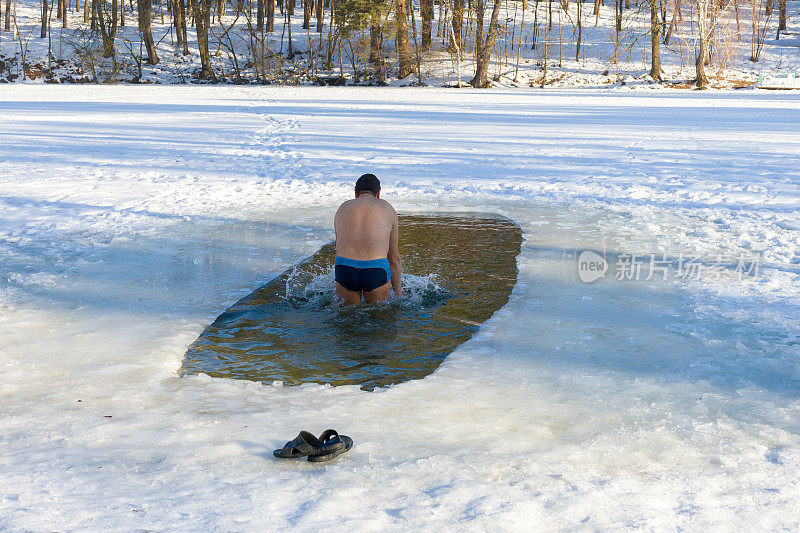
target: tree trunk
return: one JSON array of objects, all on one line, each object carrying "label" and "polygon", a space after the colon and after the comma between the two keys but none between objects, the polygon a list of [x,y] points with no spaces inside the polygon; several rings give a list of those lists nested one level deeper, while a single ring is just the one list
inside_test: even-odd
[{"label": "tree trunk", "polygon": [[84,23],[88,23],[91,21],[91,17],[90,10],[91,0],[84,0],[84,10],[83,19]]},{"label": "tree trunk", "polygon": [[316,0],[315,10],[316,20],[316,32],[321,33],[323,28],[324,12],[324,0]]},{"label": "tree trunk", "polygon": [[450,50],[462,49],[462,36],[464,4],[464,0],[453,0],[452,27],[452,40],[456,42],[450,42]]},{"label": "tree trunk", "polygon": [[188,45],[187,28],[187,18],[186,13],[187,13],[185,0],[178,0],[178,4],[180,12],[180,17],[183,49],[182,53],[184,56],[189,55]]},{"label": "tree trunk", "polygon": [[676,11],[673,10],[671,19],[670,24],[665,35],[664,44],[668,46],[671,40],[672,35],[674,30],[676,26]]},{"label": "tree trunk", "polygon": [[422,21],[421,50],[424,51],[428,51],[431,49],[432,29],[432,21],[434,17],[434,0],[420,0],[420,9]]},{"label": "tree trunk", "polygon": [[779,0],[779,23],[778,32],[783,31],[787,29],[787,11],[786,0]]},{"label": "tree trunk", "polygon": [[266,0],[266,32],[274,32],[275,5],[275,0]]},{"label": "tree trunk", "polygon": [[409,0],[408,8],[410,12],[411,18],[412,33],[414,46],[414,52],[418,82],[420,86],[423,84],[421,72],[421,52],[417,37],[417,30],[414,7],[412,0]]},{"label": "tree trunk", "polygon": [[399,65],[398,70],[398,78],[403,79],[412,73],[412,65],[408,32],[408,26],[406,10],[406,0],[395,0],[395,21],[396,29],[397,49]]},{"label": "tree trunk", "polygon": [[41,23],[41,27],[40,38],[47,38],[47,29],[48,7],[48,0],[42,0],[41,7],[41,16],[42,14]]},{"label": "tree trunk", "polygon": [[700,89],[705,89],[708,83],[705,71],[705,66],[707,54],[707,48],[708,32],[706,31],[707,21],[708,0],[699,0],[697,5],[698,21],[699,45],[699,49],[696,61],[696,86]]},{"label": "tree trunk", "polygon": [[[580,58],[581,49],[583,36],[582,33],[582,0],[578,0],[576,4],[577,8],[576,20],[577,24],[577,35],[576,48],[575,61],[578,62]],[[524,26],[524,10],[523,12],[523,28]],[[522,31],[520,34],[520,39],[522,39]]]},{"label": "tree trunk", "polygon": [[480,51],[480,44],[483,39],[483,28],[485,12],[485,7],[484,0],[476,0],[475,12],[476,18],[476,24],[475,45],[476,61],[478,55]]},{"label": "tree trunk", "polygon": [[193,14],[196,29],[198,49],[201,61],[201,78],[215,81],[215,76],[212,68],[208,44],[208,32],[207,17],[210,13],[210,6],[211,0],[192,0]]},{"label": "tree trunk", "polygon": [[260,32],[264,29],[265,5],[265,0],[257,0],[257,19],[256,30]]},{"label": "tree trunk", "polygon": [[661,22],[659,16],[659,0],[650,0],[651,4],[651,67],[650,76],[657,81],[662,81],[661,71],[662,73],[660,58],[660,44]]},{"label": "tree trunk", "polygon": [[[288,48],[287,57],[290,61],[294,59],[295,55],[293,50],[292,39],[291,15],[288,9],[285,12],[285,24],[288,31]],[[309,38],[309,50],[311,47],[311,43]]]},{"label": "tree trunk", "polygon": [[447,31],[443,31],[443,27],[442,21],[444,21],[446,17],[445,4],[442,0],[439,0],[438,17],[439,22],[437,25],[437,32],[436,37],[442,37],[448,33]]},{"label": "tree trunk", "polygon": [[11,0],[6,0],[5,24],[5,31],[10,31],[11,27],[11,14],[12,4]]},{"label": "tree trunk", "polygon": [[[501,6],[503,0],[494,0],[493,8],[488,33],[484,42],[478,42],[478,55],[476,63],[476,73],[470,83],[473,87],[482,88],[488,86],[488,73],[489,63],[496,36],[498,29],[498,19]],[[483,0],[478,0],[482,3]]]},{"label": "tree trunk", "polygon": [[100,30],[103,43],[103,52],[102,57],[107,58],[113,58],[115,54],[114,45],[114,41],[117,29],[117,24],[118,20],[117,15],[117,0],[112,0],[110,25],[107,25],[105,15],[102,8],[101,0],[92,0],[95,13],[96,20]]},{"label": "tree trunk", "polygon": [[125,2],[124,0],[120,0],[119,5],[119,23],[121,27],[125,27]]},{"label": "tree trunk", "polygon": [[708,83],[704,68],[705,64],[705,59],[707,52],[707,47],[706,40],[701,37],[700,40],[699,52],[696,61],[696,86],[701,89],[705,89]]},{"label": "tree trunk", "polygon": [[369,60],[374,65],[381,65],[383,61],[383,51],[381,45],[381,14],[379,9],[373,8],[370,17],[370,53]]},{"label": "tree trunk", "polygon": [[62,4],[62,28],[67,28],[68,26],[68,17],[67,15],[69,11],[68,1],[66,0],[61,0]]},{"label": "tree trunk", "polygon": [[151,28],[152,5],[150,0],[137,0],[138,14],[138,26],[141,37],[147,50],[148,58],[148,64],[153,65],[157,64],[159,61],[156,51],[155,43],[152,35]]},{"label": "tree trunk", "polygon": [[176,31],[176,45],[180,47],[183,43],[182,39],[181,22],[181,11],[179,8],[177,0],[171,0],[173,21],[173,25]]},{"label": "tree trunk", "polygon": [[313,4],[314,0],[302,0],[303,4],[303,23],[302,28],[307,30],[310,26],[310,20],[312,16],[313,12]]}]

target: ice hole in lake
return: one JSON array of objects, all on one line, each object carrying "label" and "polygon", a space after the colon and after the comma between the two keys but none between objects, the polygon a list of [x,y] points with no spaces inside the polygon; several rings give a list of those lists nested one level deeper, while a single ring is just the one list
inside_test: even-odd
[{"label": "ice hole in lake", "polygon": [[315,254],[240,300],[219,316],[186,351],[181,370],[182,374],[204,373],[210,376],[252,380],[269,383],[278,380],[289,386],[309,382],[336,385],[358,385],[367,390],[421,378],[431,374],[454,349],[469,339],[492,314],[506,304],[517,279],[516,258],[521,251],[522,235],[520,227],[506,217],[484,214],[444,214],[440,215],[401,215],[399,240],[403,266],[403,284],[407,297],[384,304],[341,307],[334,302],[333,261],[335,257],[335,245],[327,244]]}]

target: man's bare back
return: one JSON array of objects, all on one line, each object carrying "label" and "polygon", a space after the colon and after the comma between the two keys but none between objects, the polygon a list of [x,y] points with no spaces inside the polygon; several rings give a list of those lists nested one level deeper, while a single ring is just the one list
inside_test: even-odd
[{"label": "man's bare back", "polygon": [[380,198],[380,184],[375,176],[368,174],[360,178],[356,185],[356,197],[343,203],[336,213],[334,223],[336,235],[336,292],[346,304],[360,303],[363,296],[367,302],[385,301],[390,298],[392,288],[396,296],[402,296],[401,279],[402,266],[398,248],[398,220],[396,212],[389,203]]}]

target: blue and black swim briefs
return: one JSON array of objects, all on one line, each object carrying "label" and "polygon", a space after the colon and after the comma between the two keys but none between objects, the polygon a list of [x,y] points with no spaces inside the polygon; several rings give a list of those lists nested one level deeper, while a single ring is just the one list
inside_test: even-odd
[{"label": "blue and black swim briefs", "polygon": [[347,290],[355,292],[369,292],[386,284],[391,280],[391,269],[387,258],[371,260],[355,260],[337,256],[334,263],[335,277],[335,281]]}]

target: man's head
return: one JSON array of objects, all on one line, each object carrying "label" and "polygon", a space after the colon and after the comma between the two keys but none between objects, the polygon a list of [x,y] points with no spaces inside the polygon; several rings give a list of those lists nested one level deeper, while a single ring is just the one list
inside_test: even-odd
[{"label": "man's head", "polygon": [[368,193],[379,199],[381,187],[380,182],[376,176],[372,174],[363,174],[357,181],[355,185],[355,196],[357,197],[363,193]]}]

